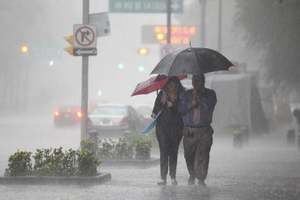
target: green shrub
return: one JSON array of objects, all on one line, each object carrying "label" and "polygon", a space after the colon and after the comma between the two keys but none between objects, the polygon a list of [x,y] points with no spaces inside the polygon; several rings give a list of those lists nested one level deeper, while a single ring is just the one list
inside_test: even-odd
[{"label": "green shrub", "polygon": [[97,169],[100,163],[95,156],[93,152],[83,149],[77,151],[70,149],[64,152],[61,146],[60,148],[41,149],[37,149],[33,156],[34,161],[34,165],[32,169],[31,156],[31,152],[19,151],[12,155],[9,159],[8,169],[5,170],[5,176],[26,176],[30,175],[43,176],[73,176],[77,175],[84,176],[92,176],[97,174]]},{"label": "green shrub", "polygon": [[151,132],[151,133],[146,135],[138,134],[130,134],[126,135],[126,139],[134,146],[135,150],[135,159],[141,160],[145,160],[150,159],[151,155],[151,150],[153,142],[155,145],[156,140],[154,134],[156,132]]},{"label": "green shrub", "polygon": [[140,134],[141,133],[129,134],[125,135],[125,139],[131,144],[134,146],[136,146],[136,144],[140,141],[146,140],[151,142],[151,144],[155,143],[156,141],[155,132],[152,131],[152,132],[146,135]]},{"label": "green shrub", "polygon": [[134,154],[134,149],[132,145],[124,138],[119,138],[119,139],[115,146],[115,150],[114,154],[116,159],[132,159]]},{"label": "green shrub", "polygon": [[56,148],[52,149],[53,148],[47,149],[37,149],[34,155],[33,154],[34,162],[34,169],[33,173],[34,175],[43,176],[60,176],[64,175],[63,162],[64,156],[65,156],[61,146],[60,148]]},{"label": "green shrub", "polygon": [[62,151],[62,147],[58,148],[54,148],[52,152],[52,154],[50,158],[50,164],[49,169],[50,167],[50,172],[52,172],[53,173],[49,175],[59,176],[64,175],[63,172],[63,166],[64,152]]},{"label": "green shrub", "polygon": [[64,176],[71,176],[77,174],[77,162],[76,151],[72,149],[70,149],[64,153],[64,157],[62,161],[63,168],[63,172],[62,172]]},{"label": "green shrub", "polygon": [[77,152],[78,160],[78,175],[81,176],[95,176],[97,173],[97,169],[100,164],[99,160],[96,158],[95,157],[93,153],[82,149],[81,150]]},{"label": "green shrub", "polygon": [[115,145],[116,141],[115,143],[112,139],[102,139],[104,140],[100,140],[97,149],[98,147],[97,154],[100,159],[113,159],[115,158],[114,153],[115,155]]},{"label": "green shrub", "polygon": [[34,168],[33,174],[36,175],[40,176],[44,175],[48,175],[50,174],[50,170],[48,166],[49,166],[48,163],[50,163],[50,155],[51,149],[37,149],[34,155],[33,154],[34,164]]},{"label": "green shrub", "polygon": [[116,141],[110,138],[111,139],[103,139],[99,141],[97,153],[99,159],[103,159],[107,160],[112,159],[122,159],[120,160],[129,159],[133,159],[134,157],[137,159],[141,159],[145,160],[150,158],[151,156],[152,141],[152,137],[141,135],[135,135],[132,134],[128,135],[124,138],[120,138]]},{"label": "green shrub", "polygon": [[139,140],[138,140],[135,146],[135,152],[136,150],[135,158],[139,160],[145,160],[150,159],[151,155],[151,149],[152,145],[151,140],[144,138]]},{"label": "green shrub", "polygon": [[92,153],[96,155],[98,147],[97,148],[98,144],[93,141],[88,139],[89,140],[85,140],[81,141],[81,149]]},{"label": "green shrub", "polygon": [[8,169],[4,170],[7,171],[4,173],[8,176],[26,176],[31,175],[32,170],[31,155],[33,153],[25,151],[19,151],[18,149],[18,151],[9,157],[8,164]]}]

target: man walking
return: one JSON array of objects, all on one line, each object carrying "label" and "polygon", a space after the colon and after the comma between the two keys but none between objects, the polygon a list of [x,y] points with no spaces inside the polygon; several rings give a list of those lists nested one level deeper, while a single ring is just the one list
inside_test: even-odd
[{"label": "man walking", "polygon": [[193,89],[187,91],[182,95],[180,96],[179,107],[179,111],[182,115],[184,126],[183,132],[183,136],[184,154],[188,170],[190,176],[188,182],[190,185],[195,184],[195,179],[198,178],[198,184],[205,187],[205,180],[207,176],[208,167],[209,163],[209,155],[212,143],[212,138],[213,130],[210,125],[212,121],[213,113],[217,100],[216,96],[215,91],[207,88],[205,88],[205,77],[202,73],[202,75],[193,75],[192,81]]}]

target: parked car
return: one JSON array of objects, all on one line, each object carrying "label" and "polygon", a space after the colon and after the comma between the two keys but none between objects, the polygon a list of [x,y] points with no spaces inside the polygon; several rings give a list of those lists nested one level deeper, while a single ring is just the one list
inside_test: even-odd
[{"label": "parked car", "polygon": [[110,136],[133,132],[137,132],[141,131],[144,125],[144,121],[143,116],[138,113],[133,107],[129,105],[111,104],[101,104],[96,106],[95,106],[94,110],[89,114],[89,130],[95,131],[100,135],[106,135]]},{"label": "parked car", "polygon": [[53,114],[54,122],[55,126],[59,126],[72,125],[79,124],[81,120],[82,115],[81,111],[80,106],[62,106],[55,109]]}]

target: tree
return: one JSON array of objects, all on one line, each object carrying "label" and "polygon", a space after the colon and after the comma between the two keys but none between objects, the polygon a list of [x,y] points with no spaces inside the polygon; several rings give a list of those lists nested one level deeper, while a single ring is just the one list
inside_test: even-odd
[{"label": "tree", "polygon": [[238,11],[236,24],[245,29],[246,33],[245,37],[251,48],[260,49],[264,49],[263,62],[266,67],[267,76],[276,86],[280,85],[290,89],[300,89],[300,58],[299,54],[300,50],[300,1],[296,0],[236,0]]}]

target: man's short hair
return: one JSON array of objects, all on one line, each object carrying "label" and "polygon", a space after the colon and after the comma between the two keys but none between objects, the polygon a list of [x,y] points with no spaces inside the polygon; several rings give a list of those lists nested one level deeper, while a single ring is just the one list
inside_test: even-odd
[{"label": "man's short hair", "polygon": [[198,75],[193,75],[192,79],[194,79],[196,81],[202,81],[200,82],[205,83],[205,75],[203,74],[196,74]]}]

